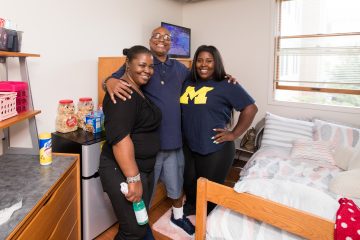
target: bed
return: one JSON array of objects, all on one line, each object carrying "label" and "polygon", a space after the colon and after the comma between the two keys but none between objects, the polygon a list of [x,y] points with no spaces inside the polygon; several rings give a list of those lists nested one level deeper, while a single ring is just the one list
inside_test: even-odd
[{"label": "bed", "polygon": [[[338,198],[342,196],[352,197],[358,205],[359,203],[358,195],[359,187],[350,189],[348,185],[334,184],[338,176],[356,171],[355,181],[359,180],[360,162],[359,151],[360,147],[359,140],[360,130],[356,128],[338,125],[320,120],[309,121],[288,119],[267,112],[265,120],[265,127],[261,142],[262,147],[252,156],[241,172],[239,180],[233,188],[215,183],[203,178],[198,179],[196,211],[196,239],[257,239],[333,239],[336,213],[339,206]],[[348,157],[346,169],[334,158],[334,150],[346,148],[353,150],[352,155],[347,155],[342,152],[342,161]],[[206,217],[206,210],[208,200],[219,205]],[[351,169],[347,169],[350,161],[352,161]]]}]

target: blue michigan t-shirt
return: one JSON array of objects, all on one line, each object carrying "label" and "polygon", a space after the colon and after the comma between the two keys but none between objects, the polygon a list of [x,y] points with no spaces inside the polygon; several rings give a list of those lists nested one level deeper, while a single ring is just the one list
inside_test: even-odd
[{"label": "blue michigan t-shirt", "polygon": [[215,144],[211,138],[217,134],[213,129],[218,128],[225,128],[231,119],[231,111],[234,109],[241,112],[245,107],[254,103],[254,99],[238,84],[231,84],[226,81],[202,80],[195,82],[188,80],[184,83],[181,98],[180,99],[182,114],[182,128],[184,139],[192,151],[205,155],[220,150],[223,144]]}]

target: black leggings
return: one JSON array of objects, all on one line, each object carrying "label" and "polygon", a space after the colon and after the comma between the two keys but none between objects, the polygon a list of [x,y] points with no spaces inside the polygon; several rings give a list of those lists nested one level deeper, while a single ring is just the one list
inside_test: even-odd
[{"label": "black leggings", "polygon": [[[133,210],[132,203],[128,201],[120,191],[120,182],[126,182],[126,178],[122,172],[119,168],[117,164],[110,164],[114,160],[101,156],[100,161],[99,173],[102,184],[104,190],[108,195],[110,199],[119,223],[119,230],[117,234],[114,239],[117,240],[137,240],[144,239],[147,229],[147,224],[143,225],[138,225],[136,219],[135,214]],[[141,180],[143,189],[143,193],[142,198],[145,204],[148,212],[149,208],[150,197],[153,191],[154,179],[154,172],[146,173],[140,171]]]},{"label": "black leggings", "polygon": [[[226,178],[233,163],[234,158],[235,154],[235,145],[233,141],[225,143],[221,150],[210,154],[204,155],[199,154],[190,150],[190,148],[184,143],[183,150],[185,159],[184,180],[183,188],[186,195],[186,200],[188,204],[195,206],[196,204],[196,200],[197,180],[199,177],[203,177],[220,184],[224,183]],[[213,204],[208,204],[208,213],[216,206]]]}]

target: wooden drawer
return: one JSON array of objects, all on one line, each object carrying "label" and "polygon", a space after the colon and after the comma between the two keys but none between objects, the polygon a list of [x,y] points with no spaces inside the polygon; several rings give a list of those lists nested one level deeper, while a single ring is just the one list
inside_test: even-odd
[{"label": "wooden drawer", "polygon": [[73,168],[70,173],[66,178],[54,192],[47,199],[36,216],[32,220],[29,224],[24,230],[19,237],[19,239],[29,240],[30,239],[48,239],[51,235],[55,229],[61,218],[76,194],[77,188],[76,180],[77,175],[76,168]]},{"label": "wooden drawer", "polygon": [[67,240],[80,240],[78,236],[79,236],[78,232],[79,226],[79,221],[76,221],[75,225],[74,225],[72,230],[68,237],[67,236]]},{"label": "wooden drawer", "polygon": [[77,196],[74,196],[74,197],[65,212],[62,216],[55,229],[50,238],[51,239],[58,240],[62,240],[66,239],[71,232],[72,232],[73,228],[76,223],[77,219]]}]

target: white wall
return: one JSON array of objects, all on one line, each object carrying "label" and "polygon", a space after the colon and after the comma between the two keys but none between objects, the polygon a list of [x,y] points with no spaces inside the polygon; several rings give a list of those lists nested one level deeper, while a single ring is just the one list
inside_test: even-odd
[{"label": "white wall", "polygon": [[[136,44],[142,44],[148,46],[148,40],[152,29],[160,25],[161,20],[177,24],[182,24],[182,3],[168,0],[104,0],[100,1],[90,0],[36,0],[32,1],[24,0],[14,0],[8,1],[2,0],[0,10],[0,17],[7,18],[18,24],[18,30],[24,30],[22,52],[36,53],[40,54],[41,58],[28,58],[28,65],[35,109],[43,111],[37,118],[38,132],[54,132],[57,105],[59,99],[72,99],[76,102],[81,97],[92,97],[95,103],[97,102],[97,60],[99,56],[111,56],[122,55],[122,49]],[[24,127],[20,126],[15,132],[14,141],[14,146],[21,146],[24,139]],[[17,59],[10,59],[10,79],[18,79]]]},{"label": "white wall", "polygon": [[[17,23],[19,30],[24,30],[22,52],[41,53],[41,58],[29,58],[28,64],[35,109],[39,109],[43,112],[37,117],[38,132],[53,132],[58,100],[68,98],[76,100],[80,97],[91,96],[97,103],[97,57],[121,55],[122,49],[137,44],[148,45],[148,37],[152,29],[164,21],[192,28],[192,53],[200,44],[213,44],[221,51],[228,72],[235,76],[256,100],[259,108],[256,121],[267,111],[290,117],[318,117],[356,124],[360,122],[360,113],[349,113],[275,105],[269,102],[269,84],[271,87],[272,55],[272,20],[271,9],[273,0],[211,0],[185,4],[170,0],[105,0],[101,1],[87,0],[36,0],[32,1],[22,0],[1,1],[0,17],[8,18]],[[16,128],[13,138],[14,146],[21,146],[24,141],[30,142],[24,136],[23,132],[27,130],[25,125]],[[18,78],[15,59],[10,59],[11,79]]]},{"label": "white wall", "polygon": [[268,111],[284,116],[293,117],[319,117],[325,119],[330,119],[334,121],[343,122],[359,125],[360,119],[360,110],[349,112],[344,112],[343,109],[319,109],[279,105],[275,104],[268,100],[272,92],[268,90],[271,86],[272,67],[273,69],[272,56],[273,41],[272,34],[272,18],[271,9],[275,0],[209,0],[185,5],[183,9],[183,25],[192,28],[192,52],[193,54],[198,46],[204,44],[208,44],[215,45],[221,53],[224,60],[227,72],[235,76],[238,80],[256,100],[259,110],[256,120],[260,119]]}]

